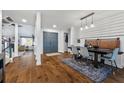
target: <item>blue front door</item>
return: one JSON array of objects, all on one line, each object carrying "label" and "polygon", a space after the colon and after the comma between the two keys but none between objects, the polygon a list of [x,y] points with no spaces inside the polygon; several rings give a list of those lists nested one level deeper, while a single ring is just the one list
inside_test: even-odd
[{"label": "blue front door", "polygon": [[46,32],[44,32],[43,35],[43,45],[44,53],[47,53],[58,52],[58,33]]}]

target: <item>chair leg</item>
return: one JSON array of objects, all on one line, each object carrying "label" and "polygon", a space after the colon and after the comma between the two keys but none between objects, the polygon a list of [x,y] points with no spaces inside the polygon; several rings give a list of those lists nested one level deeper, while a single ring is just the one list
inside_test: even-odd
[{"label": "chair leg", "polygon": [[90,59],[86,58],[86,62],[88,66],[90,63],[89,64],[89,60]]},{"label": "chair leg", "polygon": [[113,68],[112,62],[111,60],[111,65]]},{"label": "chair leg", "polygon": [[75,60],[75,55],[73,53],[72,58],[73,59]]},{"label": "chair leg", "polygon": [[75,53],[73,58],[75,59],[73,60],[76,60],[76,56]]},{"label": "chair leg", "polygon": [[72,60],[73,58],[73,53],[72,55]]},{"label": "chair leg", "polygon": [[88,60],[88,58],[86,58],[87,62],[87,65],[89,65]]},{"label": "chair leg", "polygon": [[117,70],[117,65],[115,60],[114,59],[114,63],[116,67]]},{"label": "chair leg", "polygon": [[86,62],[88,62],[88,58],[86,58]]},{"label": "chair leg", "polygon": [[116,67],[116,71],[118,71],[118,69],[115,59],[114,62]]},{"label": "chair leg", "polygon": [[114,72],[113,68],[112,61],[111,62],[112,71],[113,75],[114,73],[113,70]]}]

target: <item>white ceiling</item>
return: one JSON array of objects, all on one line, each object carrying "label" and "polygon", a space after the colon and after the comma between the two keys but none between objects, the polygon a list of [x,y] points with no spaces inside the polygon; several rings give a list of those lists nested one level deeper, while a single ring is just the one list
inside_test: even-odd
[{"label": "white ceiling", "polygon": [[[117,11],[112,10],[108,11],[109,10],[94,10],[96,11],[92,10],[40,10],[42,18],[42,27],[45,28],[52,28],[52,25],[55,24],[56,24],[58,29],[67,29],[72,26],[77,27],[77,28],[80,27],[80,18],[83,17],[92,12],[95,12],[94,19],[94,21],[103,20],[101,19],[115,14],[116,14],[120,12],[121,12],[123,11],[119,11],[115,10]],[[15,22],[16,22],[20,24],[25,24],[21,21],[23,18],[27,20],[27,23],[24,23],[30,25],[34,25],[35,21],[35,15],[37,11],[35,10],[3,10],[3,17],[9,16],[13,18]],[[91,21],[90,19],[87,20]]]}]

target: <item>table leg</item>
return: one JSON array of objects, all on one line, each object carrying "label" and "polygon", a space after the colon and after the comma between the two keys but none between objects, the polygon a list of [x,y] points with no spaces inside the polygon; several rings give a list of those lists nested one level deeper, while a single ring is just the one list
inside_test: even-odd
[{"label": "table leg", "polygon": [[[101,63],[104,64],[104,59],[101,59]],[[101,54],[101,58],[102,57],[105,55]]]},{"label": "table leg", "polygon": [[94,63],[93,61],[94,67],[98,68],[98,54],[96,52],[94,55]]}]

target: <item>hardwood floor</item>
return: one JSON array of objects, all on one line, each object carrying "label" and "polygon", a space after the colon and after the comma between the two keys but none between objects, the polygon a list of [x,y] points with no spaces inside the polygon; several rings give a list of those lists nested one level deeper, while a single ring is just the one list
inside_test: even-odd
[{"label": "hardwood floor", "polygon": [[[90,79],[76,71],[70,67],[62,63],[62,59],[68,57],[72,56],[67,53],[64,53],[60,55],[56,56],[51,56],[49,57],[45,55],[42,56],[42,65],[38,66],[35,65],[34,56],[32,53],[28,53],[21,57],[15,58],[14,63],[11,63],[6,66],[5,73],[5,81],[8,83],[12,82],[14,83],[18,82],[17,83],[36,83],[66,83],[64,82],[71,83],[75,82],[77,83],[81,82],[83,83],[87,83],[94,82],[90,80]],[[117,75],[112,75],[107,78],[104,82],[124,82],[124,69],[117,71],[116,74]]]}]

